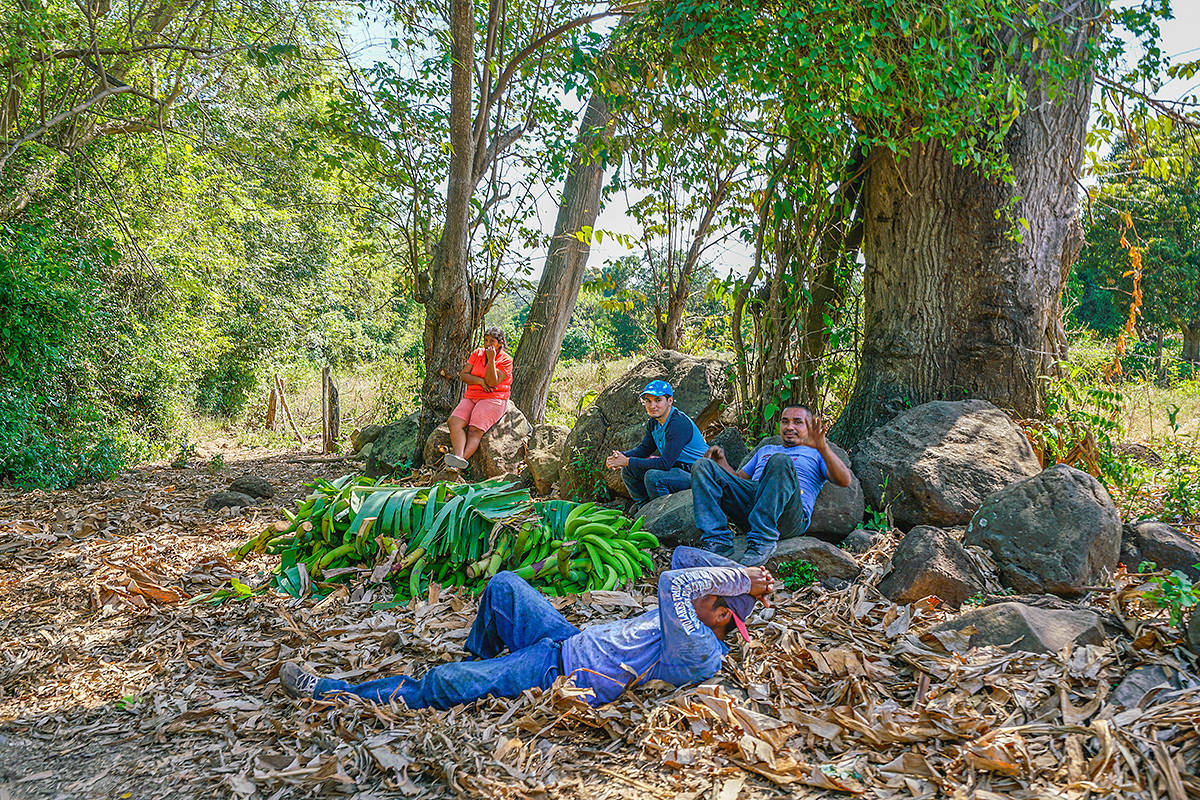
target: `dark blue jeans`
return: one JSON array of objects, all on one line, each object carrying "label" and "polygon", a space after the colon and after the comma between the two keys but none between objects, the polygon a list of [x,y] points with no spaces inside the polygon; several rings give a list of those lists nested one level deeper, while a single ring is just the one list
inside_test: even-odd
[{"label": "dark blue jeans", "polygon": [[621,476],[631,498],[640,506],[652,499],[676,492],[683,491],[691,487],[691,476],[687,470],[677,467],[667,470],[646,469],[642,467],[628,465],[622,469]]},{"label": "dark blue jeans", "polygon": [[691,469],[694,517],[704,549],[732,548],[733,538],[729,526],[730,520],[747,529],[747,548],[752,549],[776,542],[782,529],[791,535],[806,528],[807,522],[802,504],[794,464],[785,454],[775,454],[769,458],[760,480],[752,481],[727,472],[712,459],[702,458],[694,462]]},{"label": "dark blue jeans", "polygon": [[[542,594],[511,572],[497,573],[485,588],[474,623],[465,643],[466,649],[484,660],[449,663],[432,667],[418,680],[403,674],[354,685],[342,680],[321,679],[313,695],[320,697],[326,693],[347,692],[375,702],[384,703],[401,697],[410,708],[434,707],[442,710],[487,696],[514,697],[531,687],[548,688],[561,673],[561,643],[579,632],[550,603]],[[506,649],[509,655],[499,656]]]}]

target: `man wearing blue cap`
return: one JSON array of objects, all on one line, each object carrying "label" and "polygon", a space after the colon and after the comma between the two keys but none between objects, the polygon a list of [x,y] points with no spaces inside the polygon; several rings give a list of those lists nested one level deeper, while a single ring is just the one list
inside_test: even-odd
[{"label": "man wearing blue cap", "polygon": [[488,584],[464,647],[482,660],[442,664],[429,669],[419,681],[403,674],[358,684],[316,676],[293,661],[282,664],[278,674],[283,689],[294,697],[325,699],[342,691],[379,703],[403,698],[409,708],[448,708],[488,696],[515,697],[531,687],[547,688],[561,675],[568,675],[578,687],[593,689],[589,702],[595,706],[615,699],[625,690],[654,679],[680,686],[715,676],[728,649],[723,640],[735,629],[749,642],[745,622],[758,600],[767,606],[775,581],[766,568],[743,566],[715,554],[681,546],[672,554],[672,569],[661,573],[658,582],[658,606],[632,618],[603,623],[579,630],[564,618],[542,594],[511,572],[498,573]]},{"label": "man wearing blue cap", "polygon": [[691,465],[706,453],[707,443],[697,425],[683,412],[673,408],[673,388],[667,381],[653,380],[646,385],[641,394],[641,399],[649,418],[643,440],[635,447],[626,451],[613,451],[605,463],[609,469],[621,469],[622,479],[636,508],[652,499],[691,488]]}]

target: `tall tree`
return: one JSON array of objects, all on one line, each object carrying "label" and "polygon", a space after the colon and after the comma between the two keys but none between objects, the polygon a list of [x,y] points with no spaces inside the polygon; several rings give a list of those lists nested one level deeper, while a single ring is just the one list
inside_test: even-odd
[{"label": "tall tree", "polygon": [[603,93],[594,91],[586,107],[571,163],[564,184],[559,210],[545,263],[514,358],[512,401],[536,424],[544,421],[551,377],[561,351],[562,342],[585,275],[591,240],[589,229],[593,228],[600,210],[605,160],[600,155],[611,133],[614,119]]}]

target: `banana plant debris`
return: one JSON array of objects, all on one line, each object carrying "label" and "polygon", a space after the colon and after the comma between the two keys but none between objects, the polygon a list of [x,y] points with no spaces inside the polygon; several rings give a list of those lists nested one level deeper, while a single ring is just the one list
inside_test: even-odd
[{"label": "banana plant debris", "polygon": [[[470,594],[432,584],[427,598],[388,608],[373,607],[392,596],[367,576],[320,598],[294,598],[268,588],[279,557],[263,553],[235,563],[228,554],[308,494],[304,484],[346,473],[348,464],[296,461],[286,455],[228,449],[226,474],[149,465],[103,483],[55,492],[0,492],[0,798],[358,798],[662,798],[681,800],[787,797],[952,798],[1139,798],[1177,800],[1200,796],[1200,688],[1159,688],[1123,705],[1114,688],[1131,673],[1163,668],[1197,672],[1162,613],[1139,600],[1139,577],[1118,573],[1115,585],[1085,599],[1125,631],[1099,644],[1048,655],[983,648],[957,653],[927,630],[950,615],[934,601],[894,605],[874,589],[895,541],[888,536],[862,557],[864,578],[836,592],[816,586],[778,593],[776,606],[751,618],[752,643],[735,644],[721,674],[703,685],[681,689],[654,684],[595,709],[569,684],[440,712],[357,702],[320,703],[287,699],[274,679],[282,659],[306,659],[330,675],[357,680],[459,658],[475,605]],[[578,625],[633,614],[656,599],[649,576],[627,591],[591,591],[552,600]],[[269,505],[216,516],[203,510],[203,499],[242,470],[269,477],[281,490]],[[235,596],[218,606],[188,600],[232,587]]]}]

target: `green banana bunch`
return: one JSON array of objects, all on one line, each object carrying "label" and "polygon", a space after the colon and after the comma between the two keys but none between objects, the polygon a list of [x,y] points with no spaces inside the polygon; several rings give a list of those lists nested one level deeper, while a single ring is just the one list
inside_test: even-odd
[{"label": "green banana bunch", "polygon": [[[384,562],[393,564],[386,580],[395,588],[397,602],[425,595],[431,582],[478,592],[502,569],[513,570],[552,596],[629,586],[656,568],[648,551],[660,546],[655,537],[614,509],[559,500],[532,503],[527,492],[493,481],[465,485],[440,483],[427,487],[396,486],[348,475],[331,482],[320,479],[309,485],[311,493],[297,504],[296,509],[232,551],[238,561],[256,552],[281,556],[274,585],[297,597],[310,588],[320,593]],[[357,569],[334,573],[345,566]]]}]

